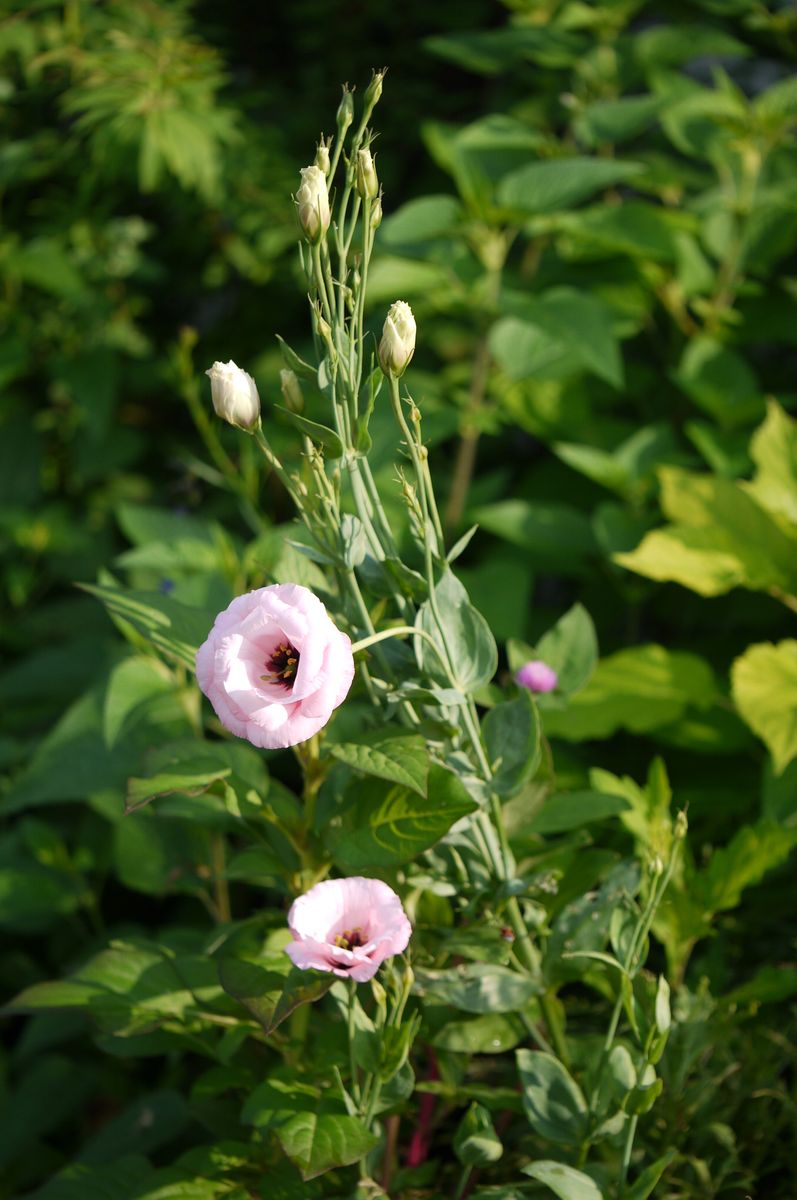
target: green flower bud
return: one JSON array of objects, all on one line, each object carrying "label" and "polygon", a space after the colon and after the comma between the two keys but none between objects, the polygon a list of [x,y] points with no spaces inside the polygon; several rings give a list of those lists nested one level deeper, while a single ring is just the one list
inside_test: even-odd
[{"label": "green flower bud", "polygon": [[378,102],[382,94],[384,77],[388,68],[384,68],[379,71],[373,71],[371,80],[365,93],[364,104],[366,112],[370,112]]},{"label": "green flower bud", "polygon": [[344,85],[342,98],[337,111],[336,119],[338,128],[342,135],[352,123],[354,115],[354,104],[352,94],[347,85]]},{"label": "green flower bud", "polygon": [[382,221],[383,216],[381,191],[375,198],[370,211],[370,227],[373,232],[378,228]]},{"label": "green flower bud", "polygon": [[280,382],[282,394],[286,406],[291,412],[301,413],[304,407],[304,402],[300,384],[296,374],[291,368],[283,368],[280,372]]}]

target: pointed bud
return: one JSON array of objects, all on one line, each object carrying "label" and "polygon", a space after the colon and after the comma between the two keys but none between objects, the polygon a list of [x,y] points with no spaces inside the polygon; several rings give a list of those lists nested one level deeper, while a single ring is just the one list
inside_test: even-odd
[{"label": "pointed bud", "polygon": [[280,380],[282,395],[286,406],[291,412],[301,413],[304,407],[304,402],[300,384],[296,374],[291,368],[283,368],[280,372]]},{"label": "pointed bud", "polygon": [[330,170],[330,159],[329,146],[322,136],[322,140],[318,143],[315,160],[315,164],[325,177],[328,177]]},{"label": "pointed bud", "polygon": [[370,225],[371,231],[375,231],[380,226],[383,217],[382,202],[382,195],[381,190],[372,203],[370,214]]},{"label": "pointed bud", "polygon": [[331,218],[326,180],[322,171],[316,164],[301,169],[301,185],[295,196],[300,224],[307,239],[312,243],[320,241],[329,226]]},{"label": "pointed bud", "polygon": [[377,197],[379,190],[379,185],[374,163],[370,150],[366,148],[358,151],[356,177],[356,184],[358,193],[362,199],[373,199]]},{"label": "pointed bud", "polygon": [[337,125],[342,136],[352,123],[354,114],[354,109],[353,96],[346,83],[343,88],[343,94],[338,108],[336,117]]},{"label": "pointed bud", "polygon": [[256,385],[252,377],[231,360],[227,363],[215,362],[211,368],[205,372],[211,382],[211,393],[214,410],[218,416],[231,424],[248,432],[252,431],[259,422],[260,414],[260,400]]},{"label": "pointed bud", "polygon": [[384,77],[386,73],[387,67],[379,71],[373,71],[371,80],[365,93],[364,102],[365,111],[369,113],[378,102],[382,94]]},{"label": "pointed bud", "polygon": [[378,356],[381,368],[386,375],[401,378],[414,354],[416,338],[416,323],[409,305],[403,301],[396,301],[390,308],[384,324],[382,336],[378,349]]}]

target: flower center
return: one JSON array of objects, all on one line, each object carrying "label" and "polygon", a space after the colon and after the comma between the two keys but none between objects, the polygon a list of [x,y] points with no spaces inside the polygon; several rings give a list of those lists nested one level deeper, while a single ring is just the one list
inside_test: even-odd
[{"label": "flower center", "polygon": [[339,947],[344,949],[351,950],[365,944],[365,940],[361,928],[355,928],[351,930],[345,930],[334,938],[334,944]]},{"label": "flower center", "polygon": [[288,640],[278,644],[267,661],[266,665],[269,673],[260,677],[267,682],[278,684],[287,688],[291,686],[296,677],[300,659],[299,653]]}]

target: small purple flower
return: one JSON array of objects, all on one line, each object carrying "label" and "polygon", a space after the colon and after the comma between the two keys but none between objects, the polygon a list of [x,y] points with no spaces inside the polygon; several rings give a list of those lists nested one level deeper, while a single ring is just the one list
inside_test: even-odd
[{"label": "small purple flower", "polygon": [[557,672],[541,660],[533,660],[524,664],[516,673],[515,680],[521,686],[527,688],[532,692],[538,694],[551,692],[557,687],[558,679]]}]

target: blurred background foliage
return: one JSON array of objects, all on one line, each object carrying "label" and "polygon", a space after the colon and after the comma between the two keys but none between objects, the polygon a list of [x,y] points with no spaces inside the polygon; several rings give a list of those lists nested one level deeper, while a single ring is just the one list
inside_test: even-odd
[{"label": "blurred background foliage", "polygon": [[[278,332],[300,351],[307,337],[291,195],[322,131],[330,132],[342,80],[363,85],[371,65],[389,67],[376,147],[385,213],[368,288],[372,330],[396,297],[411,301],[420,328],[413,377],[453,538],[477,521],[482,530],[463,556],[463,577],[514,665],[577,600],[593,617],[601,658],[586,688],[542,710],[559,786],[625,795],[646,817],[594,836],[605,850],[630,839],[654,847],[658,802],[640,788],[655,755],[663,752],[678,806],[689,806],[689,856],[655,931],[681,990],[682,1030],[664,1068],[670,1095],[645,1133],[655,1151],[675,1145],[683,1157],[667,1196],[789,1196],[795,1121],[795,883],[786,859],[797,836],[797,600],[797,259],[797,15],[792,4],[739,0],[511,0],[377,5],[298,0],[268,12],[244,3],[34,1],[0,8],[0,189],[0,567],[3,583],[0,762],[8,777],[0,851],[3,992],[67,973],[107,937],[170,928],[185,950],[201,918],[211,834],[172,812],[174,820],[119,828],[125,782],[158,740],[190,734],[192,713],[155,666],[130,658],[100,605],[72,584],[116,577],[214,612],[237,590],[300,568],[283,543],[288,503],[228,430],[207,429],[208,391],[200,370],[231,357],[256,375],[266,411],[278,397]],[[189,1123],[213,1124],[213,1104],[180,1099],[194,1078],[185,1058],[130,1060],[106,1031],[92,1039],[81,1019],[34,1017],[4,1058],[3,1197],[30,1191],[88,1146],[86,1162],[105,1163],[124,1153],[202,1141]],[[133,1137],[141,1081],[158,1096],[156,1129],[146,1145]],[[393,434],[374,416],[382,488],[393,488]],[[309,415],[323,419],[321,395],[307,397]]]}]

